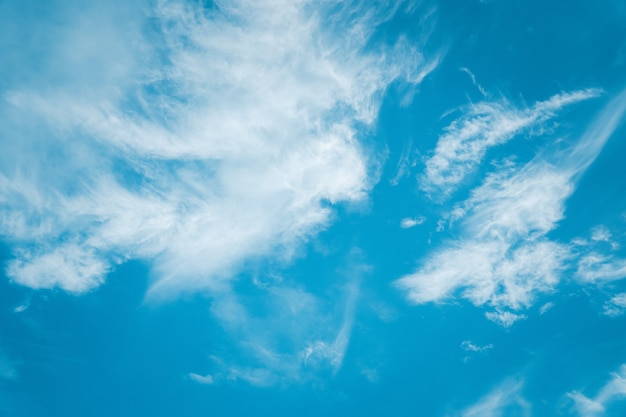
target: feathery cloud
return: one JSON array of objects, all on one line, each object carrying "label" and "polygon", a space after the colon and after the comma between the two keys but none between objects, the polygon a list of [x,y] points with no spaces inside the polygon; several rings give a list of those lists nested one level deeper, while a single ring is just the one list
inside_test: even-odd
[{"label": "feathery cloud", "polygon": [[587,397],[583,394],[577,391],[573,391],[567,394],[574,402],[575,411],[582,417],[592,417],[604,415],[607,407],[614,401],[626,398],[626,365],[621,365],[619,371],[611,374],[611,379],[600,389],[595,397],[591,398]]},{"label": "feathery cloud", "polygon": [[578,267],[576,273],[577,278],[587,282],[608,281],[620,280],[626,277],[626,260],[622,259],[616,259],[615,257],[597,252],[591,252],[581,257],[578,262]]},{"label": "feathery cloud", "polygon": [[488,394],[476,403],[468,407],[459,414],[459,416],[466,417],[499,417],[508,415],[514,411],[522,416],[530,416],[530,405],[526,399],[522,396],[523,383],[522,381],[507,379],[495,388]]},{"label": "feathery cloud", "polygon": [[[116,263],[134,258],[150,261],[155,279],[150,295],[174,297],[178,292],[222,288],[245,262],[269,255],[288,261],[300,244],[330,222],[332,204],[357,202],[365,198],[375,179],[370,170],[376,159],[359,144],[359,134],[373,126],[384,91],[395,79],[416,84],[436,66],[436,60],[427,60],[417,46],[400,37],[393,45],[368,43],[377,27],[397,13],[400,2],[370,5],[353,2],[261,1],[236,0],[206,10],[196,2],[161,0],[154,3],[149,15],[129,14],[122,23],[117,15],[86,6],[61,33],[48,34],[50,56],[66,63],[66,69],[43,65],[37,88],[19,86],[4,94],[2,142],[7,145],[0,160],[0,234],[13,245],[16,258],[8,264],[7,273],[13,281],[34,288],[60,288],[78,294],[99,286]],[[101,84],[94,83],[91,74],[94,49],[100,62]],[[45,85],[46,74],[53,72],[64,75]],[[99,48],[102,37],[109,39],[110,51]],[[128,28],[146,26],[146,35]]]},{"label": "feathery cloud", "polygon": [[[263,288],[258,287],[253,300],[243,295],[238,295],[231,291],[216,296],[211,309],[212,315],[236,343],[230,349],[231,353],[240,352],[236,357],[213,357],[213,368],[211,373],[204,376],[196,373],[188,374],[191,379],[204,384],[240,380],[255,386],[267,386],[290,383],[297,384],[311,381],[320,372],[335,375],[341,368],[351,335],[358,296],[358,286],[355,282],[347,285],[341,294],[331,300],[323,300],[299,287],[292,286],[283,282],[267,283]],[[254,309],[247,306],[253,303]]]},{"label": "feathery cloud", "polygon": [[433,155],[427,159],[425,172],[421,179],[420,188],[429,193],[441,193],[448,195],[480,164],[488,148],[506,143],[517,135],[554,117],[563,107],[598,96],[602,91],[595,89],[586,89],[555,95],[548,100],[535,103],[531,108],[518,108],[506,101],[496,102],[482,102],[470,105],[462,117],[452,122],[440,137]]},{"label": "feathery cloud", "polygon": [[[488,313],[490,318],[507,327],[522,316],[513,312],[531,306],[537,294],[552,291],[559,282],[561,271],[566,268],[572,254],[567,245],[550,240],[547,235],[564,216],[565,202],[574,190],[576,180],[594,160],[608,139],[616,129],[626,110],[626,90],[606,106],[575,145],[565,153],[552,155],[548,158],[537,158],[518,170],[508,167],[489,175],[482,185],[475,189],[467,200],[453,211],[452,221],[460,223],[459,238],[446,244],[426,257],[417,271],[396,281],[396,285],[407,292],[409,300],[415,303],[440,302],[455,296],[463,297],[476,305],[487,304],[496,308],[496,313]],[[600,258],[589,255],[581,260],[578,275],[589,281],[602,275],[605,279],[621,277],[623,266],[617,263],[609,265]],[[571,96],[563,95],[535,107],[553,109],[556,105],[587,94],[579,93]]]}]

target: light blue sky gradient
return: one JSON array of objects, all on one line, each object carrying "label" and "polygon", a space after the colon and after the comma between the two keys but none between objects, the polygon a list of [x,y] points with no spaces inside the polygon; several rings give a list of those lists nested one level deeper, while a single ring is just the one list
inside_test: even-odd
[{"label": "light blue sky gradient", "polygon": [[0,1],[0,304],[0,416],[428,416],[439,417],[622,416],[626,411],[626,127],[626,7],[623,1],[392,0],[388,1],[162,0],[129,1]]}]

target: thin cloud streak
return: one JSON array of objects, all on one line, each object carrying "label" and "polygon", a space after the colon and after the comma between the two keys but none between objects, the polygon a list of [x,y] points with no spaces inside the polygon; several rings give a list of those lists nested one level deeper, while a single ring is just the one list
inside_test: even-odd
[{"label": "thin cloud streak", "polygon": [[596,118],[583,135],[582,139],[578,143],[563,163],[575,172],[575,181],[580,176],[584,174],[585,170],[593,163],[613,133],[623,121],[623,116],[626,111],[626,90],[624,90],[613,99],[612,99],[600,116]]},{"label": "thin cloud streak", "polygon": [[470,78],[472,80],[472,84],[477,88],[482,95],[483,97],[487,97],[487,93],[485,89],[478,83],[476,77],[469,69],[465,67],[461,67],[459,70],[462,72],[466,73]]},{"label": "thin cloud streak", "polygon": [[522,396],[523,383],[522,381],[511,379],[507,379],[478,401],[458,414],[459,417],[500,417],[505,416],[514,411],[518,415],[526,417],[530,417],[531,413],[531,407],[527,400]]}]

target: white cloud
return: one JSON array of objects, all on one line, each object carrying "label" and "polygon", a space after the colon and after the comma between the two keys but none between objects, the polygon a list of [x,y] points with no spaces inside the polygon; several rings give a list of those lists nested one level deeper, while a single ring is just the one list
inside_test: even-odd
[{"label": "white cloud", "polygon": [[190,379],[198,383],[205,385],[211,385],[215,382],[214,381],[213,377],[210,375],[201,375],[194,373],[189,373],[188,376]]},{"label": "white cloud", "polygon": [[611,234],[609,230],[606,226],[602,225],[598,225],[600,226],[597,226],[592,229],[591,240],[595,241],[604,242],[610,242],[611,240]]},{"label": "white cloud", "polygon": [[354,322],[355,308],[358,295],[358,288],[354,283],[347,291],[347,298],[342,320],[338,331],[332,340],[329,342],[319,340],[309,345],[302,351],[304,364],[314,363],[320,360],[326,361],[332,366],[333,374],[337,373],[341,367],[349,342]]},{"label": "white cloud", "polygon": [[604,306],[604,314],[610,317],[618,317],[623,315],[626,311],[626,293],[619,293],[612,297]]},{"label": "white cloud", "polygon": [[407,290],[410,301],[420,303],[445,300],[461,289],[461,296],[478,305],[488,304],[498,307],[516,309],[530,306],[537,292],[549,292],[559,280],[558,273],[567,255],[566,247],[548,240],[544,237],[563,216],[564,200],[572,190],[567,177],[546,164],[534,162],[518,172],[511,175],[507,172],[491,176],[482,186],[475,190],[463,207],[462,234],[458,241],[452,242],[428,256],[423,265],[416,273],[406,276],[396,283],[399,287]]},{"label": "white cloud", "polygon": [[552,302],[547,302],[540,307],[539,314],[542,315],[546,313],[554,307],[554,303]]},{"label": "white cloud", "polygon": [[578,262],[578,268],[575,275],[580,279],[587,282],[606,281],[620,280],[626,277],[626,260],[622,259],[617,259],[611,255],[607,255],[596,252],[592,252],[582,256]]},{"label": "white cloud", "polygon": [[523,382],[511,379],[507,379],[495,388],[488,394],[484,397],[458,414],[461,417],[500,417],[517,413],[513,415],[530,416],[531,410],[530,404],[525,400],[522,394]]},{"label": "white cloud", "polygon": [[474,74],[469,69],[465,67],[461,67],[459,70],[462,72],[466,73],[470,78],[474,86],[478,89],[481,94],[485,97],[487,96],[487,93],[485,89],[478,83],[476,78]]},{"label": "white cloud", "polygon": [[[590,241],[577,239],[574,243],[578,247],[576,251],[578,255],[575,277],[581,281],[591,283],[599,283],[618,280],[626,278],[626,260],[615,255],[613,251],[619,248],[619,243],[613,240],[611,233],[606,226],[600,225],[591,229]],[[607,250],[607,242],[610,246],[610,250]]]},{"label": "white cloud", "polygon": [[411,218],[403,218],[400,223],[400,227],[404,229],[415,227],[415,226],[423,224],[426,220],[427,219],[423,216],[419,216],[421,217]]},{"label": "white cloud", "polygon": [[522,314],[517,314],[507,311],[497,310],[493,312],[486,312],[485,315],[486,318],[491,321],[498,324],[503,327],[508,328],[510,327],[516,322],[527,318],[527,316]]},{"label": "white cloud", "polygon": [[26,303],[16,306],[13,310],[14,313],[21,313],[27,310],[30,306],[30,302],[28,300]]},{"label": "white cloud", "polygon": [[614,401],[626,398],[626,365],[622,365],[619,371],[611,374],[612,378],[600,389],[595,397],[591,398],[587,397],[583,394],[577,391],[573,391],[567,394],[574,402],[575,409],[580,417],[594,417],[604,415],[608,406]]},{"label": "white cloud", "polygon": [[95,254],[93,250],[83,248],[75,244],[67,244],[41,253],[25,250],[20,253],[20,259],[10,263],[7,269],[7,275],[17,283],[37,289],[59,287],[69,292],[80,293],[87,291],[101,284],[109,268],[108,264]]},{"label": "white cloud", "polygon": [[[88,8],[71,19],[79,23],[60,33],[50,32],[49,54],[67,65],[66,74],[45,86],[46,65],[36,88],[18,87],[5,95],[4,107],[10,115],[0,133],[7,145],[0,161],[0,232],[16,249],[16,259],[10,263],[6,272],[14,281],[35,288],[59,287],[78,294],[100,285],[113,264],[132,258],[151,261],[155,280],[150,295],[170,298],[181,291],[219,289],[246,262],[268,255],[288,261],[301,242],[327,225],[332,215],[328,204],[363,201],[376,179],[371,170],[377,161],[360,146],[358,133],[373,126],[384,91],[397,78],[416,84],[436,66],[437,59],[427,61],[416,45],[401,37],[394,45],[369,45],[372,32],[398,11],[398,2],[375,6],[341,3],[237,0],[206,11],[195,2],[157,1],[149,15],[120,22],[117,15]],[[100,67],[115,71],[94,83],[89,51],[97,50]],[[141,27],[149,20],[152,32],[145,38],[129,27]],[[101,49],[100,39],[125,40],[108,44],[112,50]]]},{"label": "white cloud", "polygon": [[476,168],[489,148],[507,142],[515,136],[554,117],[559,110],[568,105],[597,96],[602,92],[596,89],[586,89],[555,95],[546,101],[538,102],[531,108],[517,108],[506,101],[498,102],[483,102],[470,105],[464,115],[451,123],[440,137],[433,155],[426,162],[426,169],[420,184],[423,190],[430,193],[439,192],[450,194],[466,176]]},{"label": "white cloud", "polygon": [[[481,186],[473,190],[469,198],[452,212],[450,224],[459,223],[458,239],[448,242],[425,258],[417,271],[396,281],[396,285],[407,292],[408,298],[415,303],[442,302],[457,295],[477,305],[487,304],[496,308],[496,313],[488,313],[489,318],[507,327],[523,316],[513,312],[531,306],[537,294],[553,291],[559,281],[562,270],[567,267],[573,255],[569,246],[550,240],[547,236],[564,216],[565,202],[574,190],[576,180],[593,161],[616,128],[626,109],[626,90],[607,105],[576,144],[565,153],[552,155],[545,159],[536,158],[518,171],[508,166],[488,176]],[[603,259],[593,255],[589,255],[580,262],[578,275],[588,280],[603,277],[621,277],[623,265],[614,263],[609,266]],[[555,103],[563,102],[567,94],[552,99],[549,104],[537,104],[535,108],[554,108]]]},{"label": "white cloud", "polygon": [[289,383],[304,383],[315,379],[317,374],[326,372],[333,377],[340,370],[350,341],[359,289],[356,283],[346,285],[342,292],[329,299],[318,298],[301,288],[278,280],[257,287],[254,294],[247,296],[228,291],[216,296],[210,311],[235,343],[231,348],[232,357],[214,358],[214,368],[209,375],[213,384],[226,380],[240,380],[255,386],[267,386]]},{"label": "white cloud", "polygon": [[477,345],[468,340],[461,342],[461,348],[466,351],[471,352],[484,352],[489,350],[493,348],[493,344],[484,345],[484,346]]}]

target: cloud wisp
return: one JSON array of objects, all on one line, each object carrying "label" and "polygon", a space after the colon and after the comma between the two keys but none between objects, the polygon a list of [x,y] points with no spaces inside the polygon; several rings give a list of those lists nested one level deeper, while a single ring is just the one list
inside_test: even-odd
[{"label": "cloud wisp", "polygon": [[459,417],[501,417],[514,413],[521,416],[528,417],[531,415],[531,408],[529,402],[522,396],[523,382],[512,379],[507,379],[478,401],[458,414]]},{"label": "cloud wisp", "polygon": [[[452,223],[459,222],[459,239],[447,243],[424,259],[417,271],[398,280],[395,284],[406,292],[413,303],[443,302],[457,295],[478,306],[489,305],[495,310],[487,313],[489,318],[507,327],[524,316],[514,312],[530,307],[538,294],[552,291],[559,282],[562,272],[568,265],[573,253],[568,245],[553,241],[547,236],[564,216],[565,202],[575,189],[576,180],[595,159],[605,143],[616,129],[626,110],[626,90],[609,103],[593,122],[577,143],[564,153],[556,153],[548,157],[536,158],[521,168],[506,167],[489,175],[481,186],[473,190],[469,198],[454,210],[450,219]],[[560,97],[550,101],[555,103],[564,102]],[[543,104],[549,109],[555,106]]]},{"label": "cloud wisp", "polygon": [[416,217],[410,218],[412,217],[403,218],[400,223],[400,227],[403,229],[409,229],[422,224],[427,220],[424,216],[418,216],[420,217]]},{"label": "cloud wisp", "polygon": [[[555,117],[558,112],[566,106],[598,96],[602,91],[595,89],[586,89],[555,95],[548,100],[535,103],[531,108],[519,108],[504,100],[497,102],[482,102],[470,105],[462,117],[452,122],[440,137],[432,156],[427,159],[425,172],[421,179],[420,186],[426,193],[450,195],[465,178],[469,174],[477,168],[489,148],[506,143],[518,134],[538,126]],[[471,77],[475,81],[472,73],[463,68]]]},{"label": "cloud wisp", "polygon": [[590,398],[577,391],[572,391],[566,395],[574,401],[574,407],[579,416],[584,417],[593,417],[605,415],[607,407],[612,403],[618,400],[622,400],[626,398],[626,365],[621,365],[619,371],[611,374],[611,379],[600,389],[595,397]]},{"label": "cloud wisp", "polygon": [[465,67],[462,67],[458,69],[469,76],[471,80],[473,85],[476,87],[483,97],[487,97],[487,93],[483,86],[480,85],[477,80],[476,77],[472,71]]},{"label": "cloud wisp", "polygon": [[342,292],[331,300],[323,300],[300,287],[277,281],[257,288],[255,294],[249,297],[230,291],[216,296],[211,310],[212,314],[236,343],[231,351],[242,353],[236,357],[224,357],[212,356],[211,374],[189,373],[188,378],[202,384],[211,384],[226,381],[241,381],[258,387],[311,382],[320,372],[333,376],[341,369],[352,331],[359,288],[356,281],[346,285]]},{"label": "cloud wisp", "polygon": [[[357,2],[259,1],[236,0],[206,10],[197,2],[165,0],[155,2],[148,15],[122,24],[114,17],[89,8],[76,20],[86,22],[106,20],[105,24],[83,25],[50,35],[49,54],[67,63],[68,71],[53,85],[19,86],[3,94],[2,108],[7,124],[0,133],[6,149],[0,160],[0,233],[14,248],[15,258],[6,269],[12,281],[34,288],[59,288],[78,294],[100,286],[113,266],[128,259],[148,260],[153,267],[152,297],[172,297],[181,291],[218,290],[246,263],[267,255],[288,261],[301,243],[330,222],[332,204],[360,202],[376,180],[371,169],[376,159],[361,146],[359,135],[374,125],[385,89],[396,79],[416,84],[437,65],[402,37],[393,44],[370,45],[371,36],[378,26],[398,12],[400,2],[367,6]],[[129,40],[114,43],[110,52],[100,50],[99,59],[113,73],[102,77],[102,88],[92,88],[91,71],[90,60],[81,55],[98,47],[97,27],[109,32],[106,38]],[[144,34],[125,32],[128,27],[148,27]]]},{"label": "cloud wisp", "polygon": [[614,281],[626,278],[626,260],[617,258],[611,255],[598,252],[591,252],[582,256],[579,260],[576,275],[581,281],[588,282],[593,282]]}]

